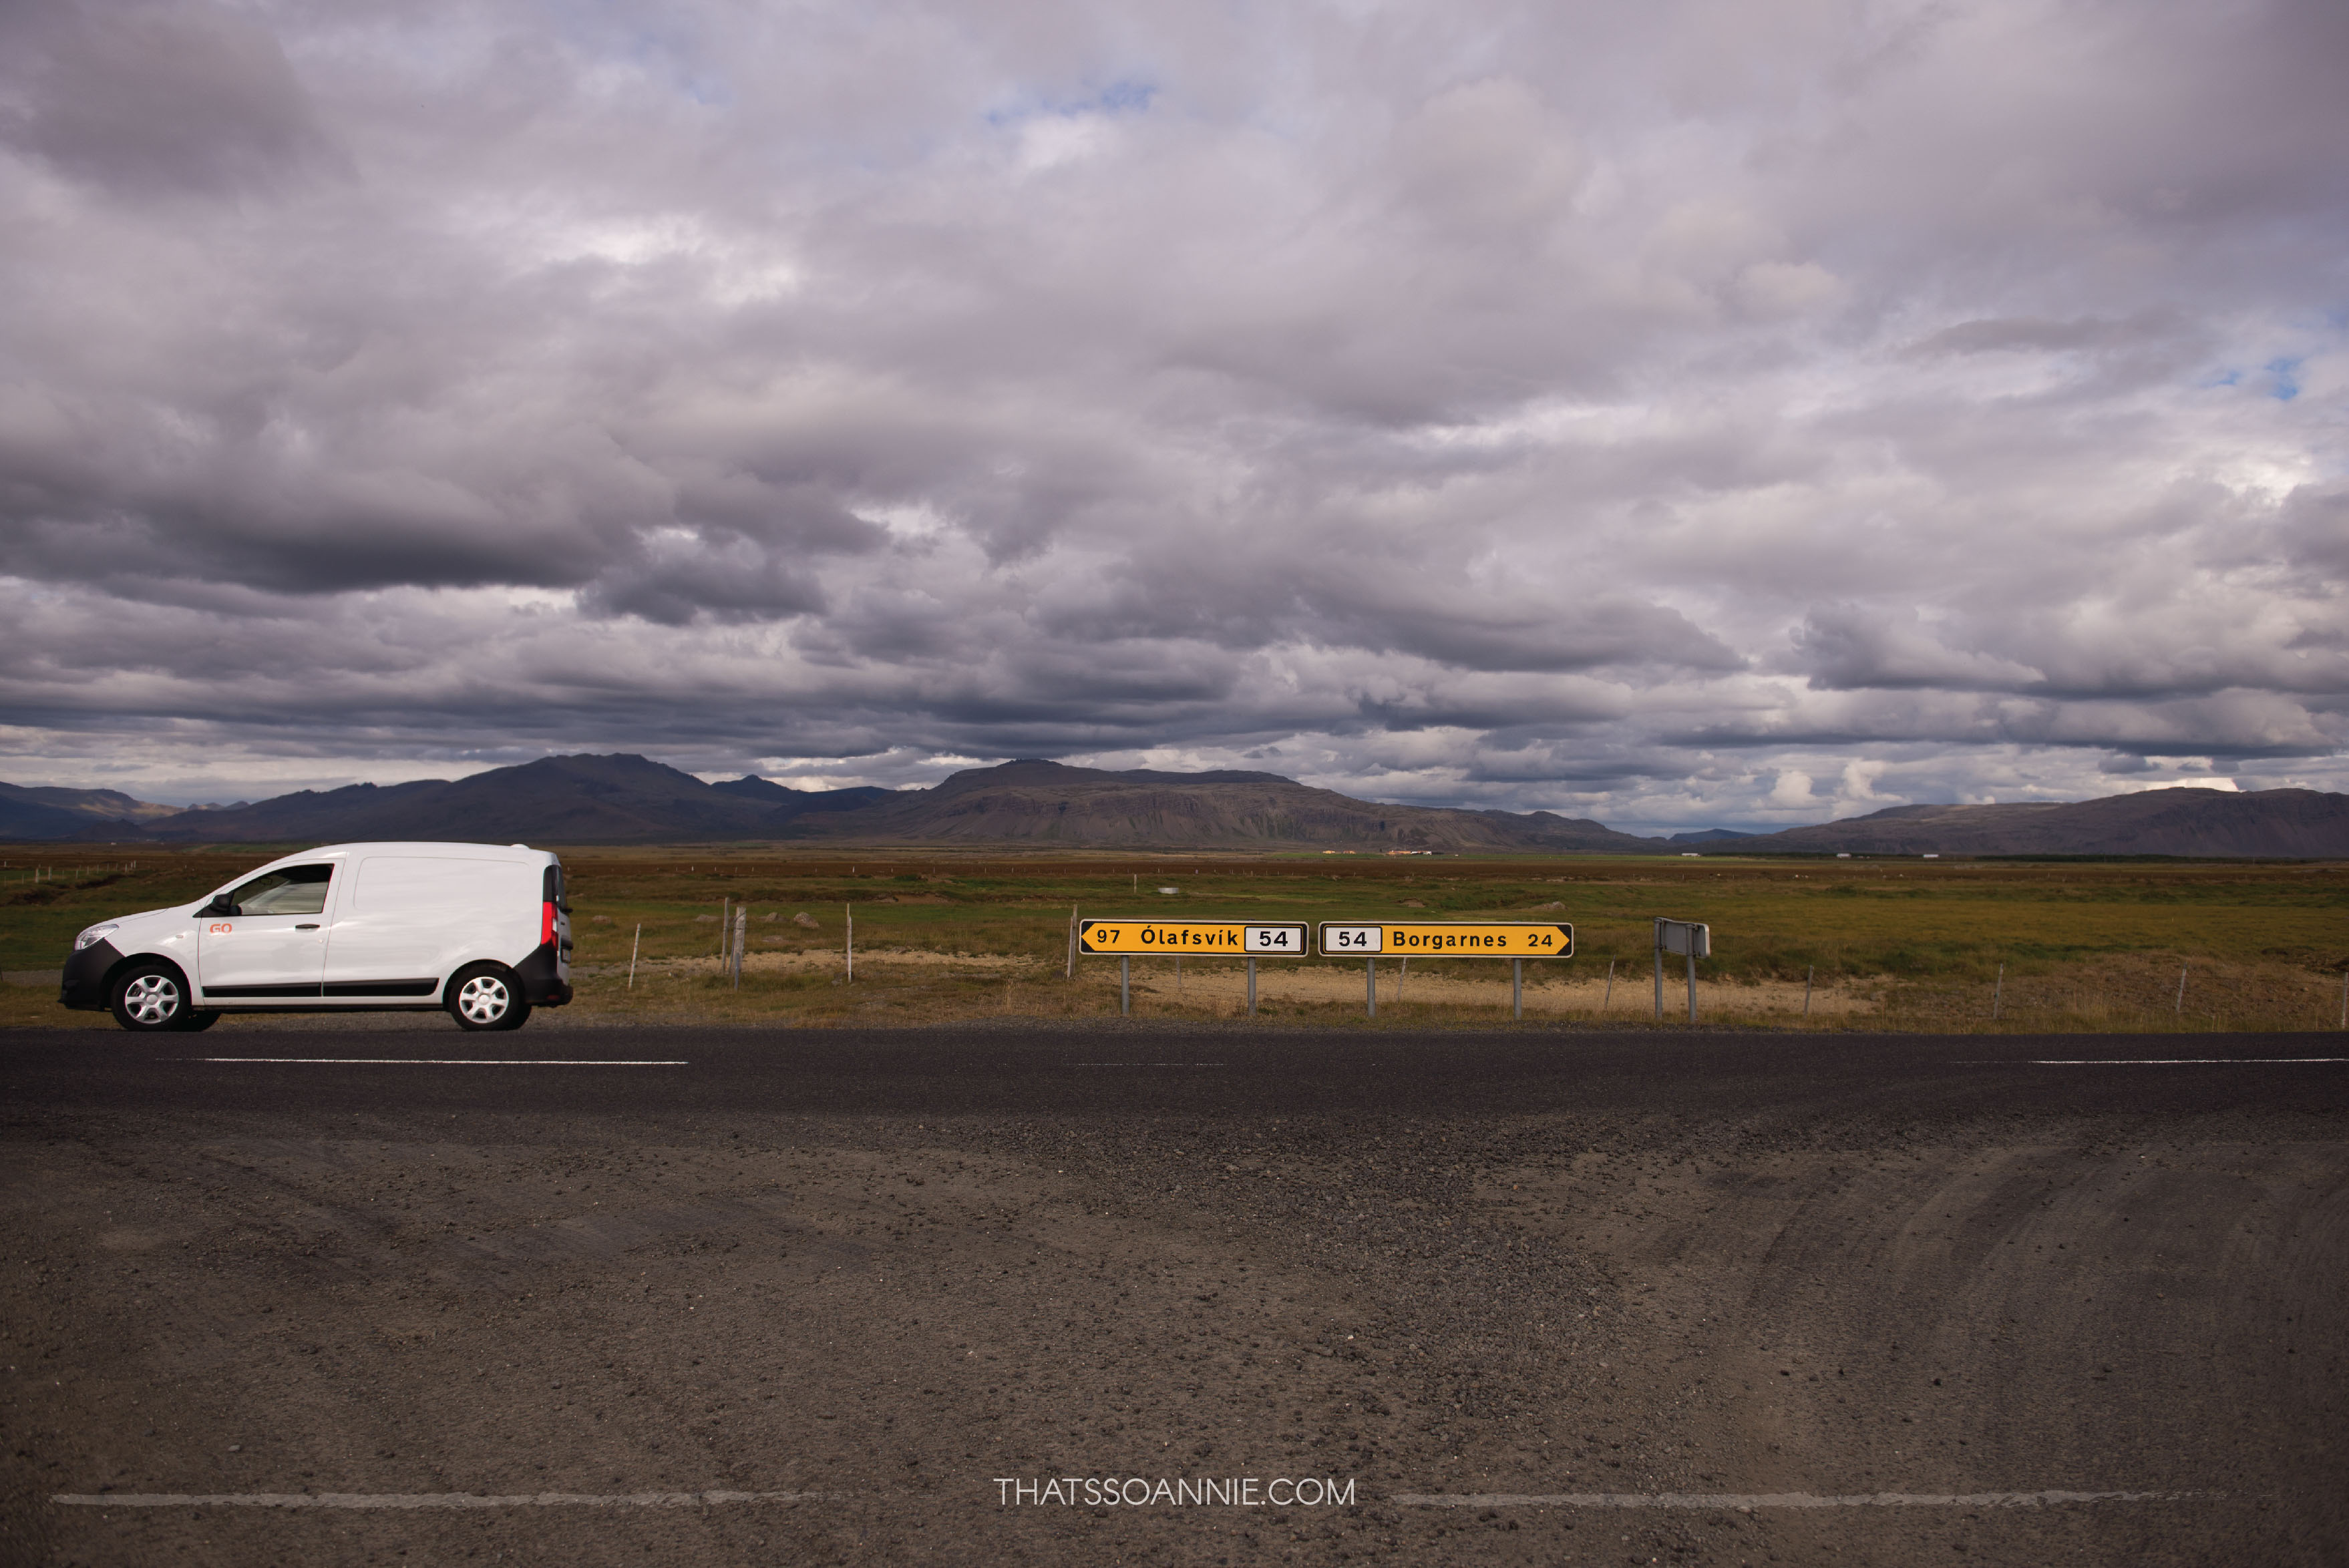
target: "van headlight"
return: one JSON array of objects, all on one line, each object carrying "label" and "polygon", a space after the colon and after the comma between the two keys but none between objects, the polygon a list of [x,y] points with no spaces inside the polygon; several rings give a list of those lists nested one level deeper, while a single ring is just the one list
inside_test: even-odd
[{"label": "van headlight", "polygon": [[82,931],[77,937],[74,944],[75,951],[78,952],[97,943],[119,930],[119,923],[108,923],[94,925]]}]

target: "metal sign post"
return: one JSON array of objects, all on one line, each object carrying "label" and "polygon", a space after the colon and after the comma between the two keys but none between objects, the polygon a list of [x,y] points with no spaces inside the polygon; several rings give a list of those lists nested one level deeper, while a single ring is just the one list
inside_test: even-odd
[{"label": "metal sign post", "polygon": [[1075,954],[1118,956],[1121,960],[1121,1014],[1131,1014],[1131,957],[1158,955],[1176,958],[1221,955],[1243,956],[1247,960],[1248,1014],[1256,1012],[1256,958],[1260,955],[1288,954],[1301,957],[1307,953],[1308,926],[1300,923],[1126,920],[1093,918],[1074,922],[1071,965]]},{"label": "metal sign post", "polygon": [[1505,957],[1514,960],[1514,1005],[1516,1016],[1522,1017],[1522,963],[1526,958],[1560,958],[1573,956],[1573,926],[1561,923],[1446,922],[1388,922],[1362,923],[1330,922],[1319,927],[1319,954],[1324,957],[1365,957],[1368,1014],[1376,1015],[1375,961],[1379,955],[1440,958]]},{"label": "metal sign post", "polygon": [[1655,919],[1655,1017],[1661,1020],[1662,964],[1666,953],[1686,956],[1688,1018],[1691,1025],[1698,1021],[1695,985],[1695,965],[1698,958],[1710,956],[1709,925],[1659,917]]}]

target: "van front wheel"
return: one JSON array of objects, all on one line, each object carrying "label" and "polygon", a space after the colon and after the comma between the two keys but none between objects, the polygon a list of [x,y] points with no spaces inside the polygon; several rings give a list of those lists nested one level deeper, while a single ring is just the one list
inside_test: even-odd
[{"label": "van front wheel", "polygon": [[460,1027],[470,1031],[506,1030],[520,1027],[532,1011],[512,972],[502,965],[481,964],[462,969],[450,978],[446,992],[448,1009]]},{"label": "van front wheel", "polygon": [[178,1031],[188,1027],[189,1012],[186,979],[175,966],[160,961],[146,960],[126,969],[115,977],[109,998],[111,1010],[122,1028],[141,1032]]}]

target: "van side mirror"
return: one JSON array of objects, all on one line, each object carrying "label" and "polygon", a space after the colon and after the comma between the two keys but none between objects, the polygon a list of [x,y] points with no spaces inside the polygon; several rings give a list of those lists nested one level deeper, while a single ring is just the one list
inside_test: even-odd
[{"label": "van side mirror", "polygon": [[238,913],[236,906],[230,902],[226,893],[217,895],[198,913],[204,916],[229,916]]}]

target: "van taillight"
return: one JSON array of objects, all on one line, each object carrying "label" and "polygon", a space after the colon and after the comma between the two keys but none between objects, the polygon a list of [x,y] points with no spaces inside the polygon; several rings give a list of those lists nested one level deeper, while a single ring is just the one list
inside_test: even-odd
[{"label": "van taillight", "polygon": [[556,940],[556,904],[549,900],[543,904],[542,944],[551,944]]}]

